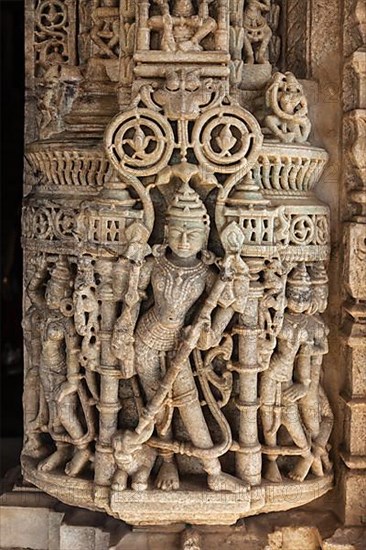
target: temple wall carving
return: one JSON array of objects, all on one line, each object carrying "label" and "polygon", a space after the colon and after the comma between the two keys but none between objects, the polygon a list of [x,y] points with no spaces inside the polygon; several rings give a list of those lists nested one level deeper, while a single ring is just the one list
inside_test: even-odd
[{"label": "temple wall carving", "polygon": [[[316,34],[327,14],[324,3],[271,0],[77,0],[28,0],[27,5],[27,99],[25,192],[22,218],[24,258],[24,336],[25,346],[23,474],[26,480],[68,504],[104,512],[135,525],[185,522],[191,524],[231,524],[241,518],[269,511],[283,511],[310,502],[337,486],[349,500],[350,484],[362,486],[365,451],[361,428],[365,413],[365,387],[360,373],[365,357],[365,158],[364,9],[359,1],[343,15],[332,2],[332,13],[339,24],[345,17],[345,59],[341,81],[328,82],[324,75],[334,38],[330,30],[329,44],[322,46]],[[343,110],[330,100],[323,110],[321,100],[343,85]],[[342,509],[346,522],[358,523],[363,513],[351,504]],[[343,249],[339,250],[341,218],[345,220]],[[344,156],[341,160],[337,132],[343,134]],[[345,362],[335,372],[341,352]]]}]

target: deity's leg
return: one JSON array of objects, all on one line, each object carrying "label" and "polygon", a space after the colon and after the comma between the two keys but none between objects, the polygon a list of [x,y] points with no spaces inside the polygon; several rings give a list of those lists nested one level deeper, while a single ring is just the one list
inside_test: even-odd
[{"label": "deity's leg", "polygon": [[212,18],[208,18],[203,21],[203,22],[202,26],[198,28],[191,40],[193,43],[198,44],[211,32],[213,32],[216,28],[216,23],[214,19]]},{"label": "deity's leg", "polygon": [[311,452],[301,421],[299,412],[298,403],[289,405],[284,408],[283,415],[283,424],[287,429],[296,446],[303,450],[300,458],[294,468],[289,474],[289,477],[297,481],[303,481],[308,473],[314,458]]},{"label": "deity's leg", "polygon": [[[162,375],[160,352],[149,347],[137,336],[135,344],[136,370],[143,388],[147,401],[149,401],[155,394],[158,388]],[[174,454],[172,451],[164,451],[159,453],[161,454],[163,461],[156,480],[156,486],[163,490],[174,490],[179,488],[179,477],[177,467],[175,463]],[[164,440],[168,441],[172,439],[172,432],[171,427],[166,430],[164,424],[165,417],[164,410],[156,416],[156,428],[159,435]]]},{"label": "deity's leg", "polygon": [[58,412],[62,424],[73,440],[75,440],[76,451],[71,461],[65,466],[65,471],[69,476],[73,477],[79,474],[89,461],[91,457],[91,452],[88,443],[82,444],[78,444],[78,442],[84,435],[84,430],[77,416],[77,402],[78,398],[76,393],[66,396],[58,406]]},{"label": "deity's leg", "polygon": [[251,42],[246,34],[244,36],[244,43],[245,63],[248,64],[253,64],[254,62],[254,56],[253,47]]},{"label": "deity's leg", "polygon": [[266,56],[268,45],[272,35],[272,33],[269,27],[266,27],[262,32],[262,39],[259,46],[257,54],[257,61],[259,64],[263,64],[267,62],[268,62]]},{"label": "deity's leg", "polygon": [[23,449],[24,453],[35,458],[41,457],[44,453],[44,447],[41,438],[41,429],[43,422],[42,416],[43,408],[41,404],[43,397],[40,390],[39,370],[38,366],[32,366],[27,370],[24,385],[25,383],[26,390],[23,395],[24,422],[25,430],[25,443]]},{"label": "deity's leg", "polygon": [[[192,442],[197,447],[203,449],[208,449],[214,446],[212,440],[200,403],[197,390],[189,361],[181,369],[173,387],[173,394],[174,400],[179,408],[180,415]],[[214,456],[210,458],[201,459],[204,470],[208,473],[208,485],[211,490],[220,491],[240,492],[247,489],[246,485],[236,478],[221,471],[221,465],[219,459]]]},{"label": "deity's leg", "polygon": [[56,391],[65,380],[65,375],[58,373],[53,373],[48,369],[48,365],[41,363],[40,374],[45,400],[47,404],[49,420],[48,427],[56,443],[56,451],[39,463],[37,467],[39,471],[48,472],[58,468],[63,467],[71,455],[72,449],[70,444],[57,440],[57,435],[64,436],[65,430],[58,414],[58,409],[55,396]]}]

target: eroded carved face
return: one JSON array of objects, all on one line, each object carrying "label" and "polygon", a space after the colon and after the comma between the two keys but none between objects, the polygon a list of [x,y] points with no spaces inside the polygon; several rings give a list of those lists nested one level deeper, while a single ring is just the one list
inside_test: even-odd
[{"label": "eroded carved face", "polygon": [[311,301],[311,294],[310,289],[303,288],[299,287],[289,287],[287,290],[287,307],[291,312],[296,313],[303,313],[309,308]]},{"label": "eroded carved face", "polygon": [[169,221],[168,226],[168,234],[167,236],[168,244],[173,253],[182,258],[188,258],[196,255],[205,248],[206,245],[208,228],[200,221],[192,221],[178,220],[174,219]]}]

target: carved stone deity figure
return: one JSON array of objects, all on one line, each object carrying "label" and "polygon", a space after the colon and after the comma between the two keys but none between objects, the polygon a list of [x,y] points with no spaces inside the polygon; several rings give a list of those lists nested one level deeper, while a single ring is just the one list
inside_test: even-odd
[{"label": "carved stone deity figure", "polygon": [[[148,258],[141,272],[142,286],[146,288],[151,282],[153,293],[154,305],[139,319],[135,332],[135,368],[148,402],[153,399],[161,384],[165,374],[169,370],[180,343],[184,340],[189,330],[187,322],[192,315],[192,309],[205,292],[209,293],[217,276],[208,263],[207,245],[209,230],[209,219],[206,209],[199,196],[190,186],[188,181],[183,181],[167,211],[166,240],[164,244],[155,248],[153,257]],[[169,399],[157,414],[156,419],[157,432],[161,440],[169,443],[172,439],[172,417],[174,408],[178,408],[182,420],[192,442],[197,448],[206,449],[213,447],[213,442],[203,414],[189,358],[182,363],[172,386]],[[208,485],[213,490],[240,491],[245,487],[240,481],[229,475],[222,473],[219,459],[214,456],[202,458],[202,464],[208,475]],[[222,333],[234,313],[231,307],[223,307],[217,311],[213,319],[207,317],[201,340],[204,349],[217,345],[221,339]],[[166,490],[179,489],[179,477],[173,451],[168,448],[162,452],[162,462],[156,482],[157,487]]]},{"label": "carved stone deity figure", "polygon": [[245,7],[243,21],[244,34],[243,38],[244,42],[244,49],[245,63],[250,64],[263,64],[268,63],[268,46],[271,39],[272,33],[271,29],[266,19],[262,14],[270,11],[270,0],[258,1],[260,0],[248,0]]},{"label": "carved stone deity figure", "polygon": [[[333,475],[329,455],[333,417],[322,381],[323,357],[328,351],[328,328],[322,317],[327,301],[326,263],[329,257],[329,208],[313,195],[328,158],[327,151],[308,142],[311,128],[305,91],[315,85],[286,71],[286,58],[299,52],[304,36],[290,45],[290,38],[307,20],[300,24],[286,1],[274,0],[27,0],[26,12],[34,34],[27,24],[27,161],[22,228],[25,265],[24,336],[25,340],[24,445],[21,468],[26,481],[67,504],[106,513],[131,525],[174,524],[233,524],[244,517],[301,506],[332,489]],[[188,530],[180,545],[199,547],[195,533]],[[309,72],[300,58],[301,77]],[[353,404],[345,401],[345,420]],[[353,246],[363,255],[356,234]]]},{"label": "carved stone deity figure", "polygon": [[161,35],[160,44],[160,49],[169,52],[184,51],[200,51],[204,49],[200,42],[216,29],[216,22],[208,13],[208,6],[209,2],[206,0],[200,0],[199,5],[198,14],[195,13],[195,9],[191,0],[174,0],[171,14],[168,0],[155,0],[155,3],[160,7],[162,15],[158,15],[150,17],[148,22],[150,29],[159,31]]},{"label": "carved stone deity figure", "polygon": [[265,125],[271,132],[276,137],[281,141],[287,143],[295,142],[300,143],[306,142],[309,136],[311,129],[311,124],[308,116],[308,105],[302,86],[291,72],[287,72],[284,74],[278,72],[273,74],[271,79],[268,84],[265,97],[267,107],[272,112],[265,117]]},{"label": "carved stone deity figure", "polygon": [[328,353],[328,338],[329,330],[321,315],[327,307],[328,291],[328,279],[324,265],[324,263],[312,265],[310,271],[312,290],[311,304],[309,310],[308,325],[307,329],[312,343],[310,351],[311,373],[311,379],[308,391],[299,403],[302,420],[307,431],[311,437],[313,460],[311,467],[312,473],[320,477],[330,470],[331,466],[328,456],[329,447],[328,442],[333,426],[333,414],[327,397],[321,383],[323,357]]},{"label": "carved stone deity figure", "polygon": [[287,306],[282,327],[277,337],[277,345],[271,357],[268,369],[263,373],[260,385],[261,413],[265,443],[274,451],[267,455],[268,461],[265,476],[269,481],[280,482],[282,478],[278,467],[276,450],[278,433],[280,426],[285,426],[289,434],[301,453],[301,458],[289,475],[292,479],[303,480],[313,460],[308,440],[300,416],[298,401],[307,394],[310,383],[310,336],[308,330],[308,318],[305,313],[310,306],[311,292],[311,282],[304,263],[301,263],[288,278],[286,292]]},{"label": "carved stone deity figure", "polygon": [[30,270],[34,270],[30,278],[26,287],[26,293],[32,305],[26,310],[23,321],[23,327],[25,347],[28,355],[28,363],[25,375],[25,386],[27,390],[23,396],[25,442],[24,447],[24,451],[27,455],[35,458],[40,457],[46,452],[42,441],[41,430],[45,422],[45,418],[47,414],[42,387],[40,381],[41,339],[41,328],[45,305],[43,287],[44,282],[47,277],[47,264],[42,255],[35,255],[29,263]]},{"label": "carved stone deity figure", "polygon": [[[61,256],[51,270],[49,279],[46,285],[45,300],[41,330],[40,378],[48,410],[48,424],[43,428],[51,434],[56,446],[56,451],[39,463],[38,470],[48,472],[61,467],[65,467],[65,473],[70,476],[77,476],[87,464],[92,455],[89,443],[91,438],[89,431],[85,433],[79,406],[81,397],[82,401],[81,405],[86,417],[86,424],[89,425],[87,397],[80,387],[79,340],[72,318],[73,310],[71,297],[72,289],[71,283],[72,279],[71,271],[66,258]],[[73,446],[76,450],[72,456]]]}]

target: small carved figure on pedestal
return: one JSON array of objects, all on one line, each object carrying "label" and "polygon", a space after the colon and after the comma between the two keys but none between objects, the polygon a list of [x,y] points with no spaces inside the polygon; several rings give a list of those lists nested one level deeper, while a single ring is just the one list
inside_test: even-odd
[{"label": "small carved figure on pedestal", "polygon": [[209,2],[206,0],[200,0],[199,5],[198,14],[196,14],[193,4],[190,0],[174,0],[171,14],[168,0],[155,0],[155,3],[160,7],[162,15],[151,16],[148,21],[149,28],[160,32],[160,49],[167,52],[174,52],[179,51],[183,52],[200,51],[204,49],[201,43],[209,34],[215,31],[217,25],[214,19],[210,17],[208,8]]},{"label": "small carved figure on pedestal", "polygon": [[270,0],[247,0],[244,12],[243,22],[244,34],[243,38],[244,46],[244,53],[245,63],[250,64],[264,64],[269,63],[268,58],[268,47],[272,34],[272,32],[267,20],[262,14],[270,12]]},{"label": "small carved figure on pedestal", "polygon": [[142,491],[148,488],[149,477],[157,456],[157,452],[147,444],[138,442],[132,431],[126,430],[123,432],[117,432],[113,438],[113,452],[116,465],[116,471],[113,478],[112,486],[112,490],[117,491],[121,491],[127,489],[128,477],[131,477],[131,488],[136,491]]},{"label": "small carved figure on pedestal", "polygon": [[291,72],[287,72],[284,74],[278,72],[273,74],[267,88],[265,97],[266,103],[266,107],[272,112],[265,117],[265,125],[275,137],[277,137],[281,142],[290,143],[303,143],[307,141],[311,130],[311,124],[308,116],[308,105],[302,86]]}]

